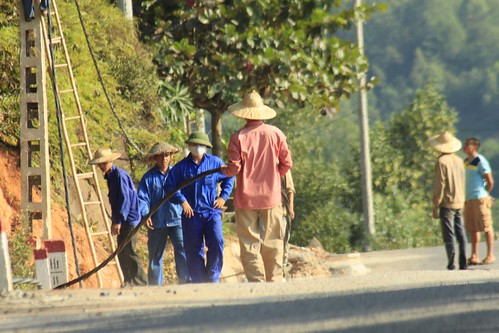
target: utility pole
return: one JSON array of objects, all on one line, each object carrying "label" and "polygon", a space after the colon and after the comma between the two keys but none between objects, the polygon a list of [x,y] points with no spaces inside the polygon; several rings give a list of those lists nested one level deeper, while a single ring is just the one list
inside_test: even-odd
[{"label": "utility pole", "polygon": [[[358,77],[360,86],[360,98],[359,119],[361,132],[360,153],[361,174],[362,180],[363,204],[363,210],[365,237],[364,249],[366,252],[371,250],[371,237],[375,232],[373,204],[372,189],[371,169],[369,137],[369,130],[367,104],[366,77],[366,73],[359,73]],[[358,46],[361,56],[364,56],[364,47],[363,24],[362,19],[357,19],[356,25]],[[362,5],[362,0],[355,0],[355,7],[358,8]]]},{"label": "utility pole", "polygon": [[117,5],[127,19],[132,20],[133,18],[133,11],[132,0],[117,0]]},{"label": "utility pole", "polygon": [[46,64],[44,48],[44,36],[41,23],[41,13],[38,5],[33,8],[25,8],[35,12],[32,18],[20,14],[20,108],[20,158],[21,180],[21,202],[20,206],[23,221],[27,221],[30,229],[39,237],[37,225],[42,225],[43,229],[41,240],[52,240],[50,188],[51,188],[48,131],[48,117],[46,88]]}]

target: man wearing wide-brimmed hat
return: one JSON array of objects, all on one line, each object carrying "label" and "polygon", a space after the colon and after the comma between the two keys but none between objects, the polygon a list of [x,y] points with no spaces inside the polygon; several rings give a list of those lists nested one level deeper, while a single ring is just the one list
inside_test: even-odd
[{"label": "man wearing wide-brimmed hat", "polygon": [[[100,148],[95,151],[93,159],[88,164],[97,165],[104,174],[104,177],[107,181],[109,191],[108,195],[112,213],[111,220],[112,220],[111,231],[113,235],[117,235],[118,246],[120,246],[127,237],[140,222],[141,218],[138,199],[133,182],[129,174],[124,170],[113,165],[113,162],[120,157],[120,153],[114,153],[108,148]],[[118,255],[118,258],[124,278],[123,286],[136,286],[147,285],[147,278],[143,269],[140,258],[135,251],[136,237],[135,235]]]},{"label": "man wearing wide-brimmed hat", "polygon": [[433,216],[435,219],[440,218],[442,229],[443,238],[448,260],[447,270],[455,270],[455,237],[459,245],[459,269],[467,269],[466,249],[467,243],[466,235],[463,226],[463,211],[465,195],[465,173],[463,161],[457,156],[454,153],[460,150],[462,145],[460,140],[447,131],[443,133],[430,138],[428,142],[437,152],[441,153],[436,162],[434,174],[433,207]]},{"label": "man wearing wide-brimmed hat", "polygon": [[[187,265],[192,282],[196,283],[213,282],[219,282],[223,264],[224,241],[222,227],[222,208],[232,191],[234,182],[233,177],[228,177],[218,172],[197,180],[174,194],[171,201],[182,205],[183,212],[182,221],[183,234]],[[193,131],[186,141],[190,154],[173,167],[166,182],[166,191],[169,192],[173,190],[180,184],[201,173],[224,166],[224,162],[218,157],[206,153],[207,148],[212,148],[208,135],[200,131]],[[205,244],[208,249],[205,261]],[[218,183],[220,187],[220,193],[218,193]]]},{"label": "man wearing wide-brimmed hat", "polygon": [[[168,239],[169,237],[173,246],[177,278],[180,284],[186,283],[190,280],[187,269],[183,240],[181,220],[182,207],[167,200],[146,222],[148,233],[148,279],[149,285],[163,285],[163,258]],[[154,166],[144,174],[139,184],[138,193],[140,211],[142,216],[146,216],[155,205],[162,200],[166,193],[164,188],[171,169],[170,163],[172,155],[177,153],[181,150],[169,144],[162,142],[156,142],[151,148],[146,158],[146,162],[150,162],[154,161]]]},{"label": "man wearing wide-brimmed hat", "polygon": [[234,200],[236,223],[236,231],[239,237],[241,253],[241,259],[247,279],[251,282],[282,281],[283,277],[283,236],[281,232],[282,216],[281,179],[292,166],[291,154],[286,141],[286,137],[280,129],[262,122],[276,117],[276,112],[264,104],[262,98],[256,91],[244,96],[243,101],[230,106],[227,110],[234,116],[245,119],[246,125],[231,136],[227,152],[229,162],[226,168],[221,169],[223,173],[229,176],[237,175],[237,184],[234,196]]}]

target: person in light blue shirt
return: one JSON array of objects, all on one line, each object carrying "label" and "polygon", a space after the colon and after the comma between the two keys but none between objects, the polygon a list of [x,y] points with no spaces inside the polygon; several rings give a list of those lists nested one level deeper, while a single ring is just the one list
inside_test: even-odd
[{"label": "person in light blue shirt", "polygon": [[[94,157],[88,164],[96,165],[104,173],[104,177],[107,181],[109,191],[108,195],[112,213],[111,220],[112,220],[111,231],[112,235],[117,235],[117,241],[119,247],[140,222],[141,218],[138,199],[134,184],[129,174],[124,170],[113,165],[113,161],[120,157],[120,153],[113,153],[109,148],[100,148],[94,153]],[[124,280],[122,287],[131,286],[140,286],[147,285],[147,279],[139,257],[135,250],[137,236],[135,234],[118,255],[119,263],[123,274]]]},{"label": "person in light blue shirt", "polygon": [[[490,195],[494,184],[490,165],[486,158],[478,153],[480,145],[480,140],[476,138],[468,138],[463,149],[467,156],[464,162],[466,171],[466,191],[465,212],[464,216],[466,230],[470,233],[471,239],[471,247],[472,251],[471,256],[468,260],[468,265],[485,264],[493,264],[496,260],[494,253],[494,235],[491,208],[493,204],[493,199]],[[478,247],[481,232],[485,232],[487,247],[487,255],[481,262],[478,255]]]},{"label": "person in light blue shirt", "polygon": [[[179,191],[172,197],[171,201],[182,205],[183,212],[182,224],[188,271],[193,283],[219,282],[223,264],[223,258],[224,242],[222,228],[222,208],[232,191],[234,184],[234,178],[226,176],[219,172],[197,180]],[[224,166],[224,162],[217,156],[206,154],[207,147],[212,148],[208,137],[204,132],[194,131],[186,141],[190,154],[173,167],[166,182],[166,192],[172,191],[181,183],[203,172]],[[208,250],[205,257],[205,243]],[[220,187],[220,193],[218,193],[218,183]]]},{"label": "person in light blue shirt", "polygon": [[[163,269],[163,258],[168,239],[169,237],[173,246],[177,278],[180,284],[186,283],[190,281],[189,275],[187,269],[183,240],[181,219],[182,207],[178,204],[167,201],[145,222],[148,229],[148,277],[149,285],[163,285],[164,278]],[[154,166],[144,174],[139,184],[138,193],[140,211],[142,216],[146,216],[155,205],[162,200],[166,193],[164,188],[171,169],[170,163],[172,155],[181,150],[163,142],[157,142],[151,149],[145,161],[154,161]]]}]

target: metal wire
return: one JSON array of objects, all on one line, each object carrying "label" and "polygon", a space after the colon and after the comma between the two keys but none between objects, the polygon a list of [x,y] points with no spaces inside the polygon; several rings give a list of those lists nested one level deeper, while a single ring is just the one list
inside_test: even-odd
[{"label": "metal wire", "polygon": [[97,73],[99,82],[103,90],[105,96],[112,112],[117,121],[120,128],[124,135],[127,142],[142,156],[144,156],[144,154],[131,138],[126,131],[116,111],[113,103],[109,95],[96,59],[94,54],[92,45],[89,38],[83,18],[81,12],[80,6],[78,0],[75,0],[75,3],[80,21],[87,45]]}]

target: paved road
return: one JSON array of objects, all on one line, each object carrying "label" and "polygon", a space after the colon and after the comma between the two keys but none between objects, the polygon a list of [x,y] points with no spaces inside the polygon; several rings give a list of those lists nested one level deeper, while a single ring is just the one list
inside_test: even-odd
[{"label": "paved road", "polygon": [[[346,269],[346,273],[354,273],[361,274],[371,272],[386,272],[419,271],[423,270],[432,271],[440,271],[445,269],[447,265],[445,250],[443,246],[404,250],[380,251],[350,255],[351,258],[343,265],[338,265],[337,269]],[[499,270],[499,241],[496,241],[494,247],[498,261],[490,265],[478,265],[469,267],[470,270]],[[479,254],[482,260],[486,254],[486,248],[485,243],[481,242],[479,246]],[[470,253],[468,245],[468,258]],[[458,264],[456,260],[456,268]]]},{"label": "paved road", "polygon": [[338,271],[345,274],[324,278],[310,278],[270,284],[244,284],[191,285],[139,288],[132,289],[41,291],[33,293],[14,293],[0,299],[0,332],[7,332],[104,332],[151,332],[416,332],[499,332],[499,272],[497,264],[477,267],[467,271],[446,271],[443,247],[425,249],[375,252],[338,261]]}]

